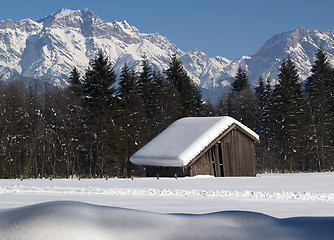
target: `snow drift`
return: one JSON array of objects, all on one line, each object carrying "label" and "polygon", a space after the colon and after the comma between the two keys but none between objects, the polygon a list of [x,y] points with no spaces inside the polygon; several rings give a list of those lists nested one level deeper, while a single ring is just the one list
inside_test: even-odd
[{"label": "snow drift", "polygon": [[13,240],[29,240],[60,239],[64,240],[115,239],[119,240],[136,238],[138,240],[163,239],[208,239],[212,240],[219,239],[315,239],[331,239],[334,234],[334,217],[321,218],[317,217],[305,217],[278,219],[260,213],[236,211],[211,213],[207,214],[165,214],[102,206],[70,201],[61,201],[57,202],[50,202],[7,210],[0,212],[0,239]]}]

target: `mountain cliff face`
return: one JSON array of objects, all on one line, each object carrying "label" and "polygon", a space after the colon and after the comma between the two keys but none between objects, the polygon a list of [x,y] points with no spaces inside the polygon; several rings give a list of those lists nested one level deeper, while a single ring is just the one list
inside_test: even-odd
[{"label": "mountain cliff face", "polygon": [[158,33],[145,34],[140,32],[137,28],[129,25],[126,21],[120,22],[105,22],[88,9],[80,10],[72,10],[62,9],[56,13],[37,20],[27,19],[15,22],[8,20],[0,21],[0,72],[3,79],[26,78],[34,78],[46,80],[58,85],[66,84],[70,72],[75,65],[83,73],[90,61],[95,57],[98,50],[102,49],[109,57],[109,58],[118,74],[125,61],[131,67],[135,67],[140,71],[140,62],[144,53],[154,68],[161,71],[166,70],[172,54],[177,54],[195,83],[203,89],[204,97],[210,96],[213,100],[229,87],[235,75],[237,69],[240,65],[248,70],[251,84],[255,85],[260,75],[264,77],[270,76],[274,83],[277,78],[277,70],[281,63],[282,59],[290,55],[297,65],[300,75],[303,80],[308,76],[319,45],[328,52],[330,60],[334,63],[334,32],[323,32],[301,28],[292,31],[280,33],[274,36],[255,54],[251,56],[245,56],[232,61],[222,57],[209,58],[206,54],[198,50],[187,52],[182,51],[169,40]]},{"label": "mountain cliff face", "polygon": [[176,53],[182,59],[195,83],[201,86],[206,84],[208,80],[219,77],[221,71],[230,61],[222,57],[209,59],[204,53],[197,50],[190,52],[184,52],[177,48],[171,41],[157,33],[150,34],[140,33],[138,29],[129,25],[126,21],[120,22],[105,22],[88,9],[74,11],[63,9],[56,13],[38,20],[27,19],[15,22],[8,20],[0,21],[0,69],[4,79],[10,79],[18,77],[46,79],[57,84],[63,84],[68,78],[70,72],[75,66],[83,72],[87,68],[89,61],[95,57],[98,50],[102,49],[109,57],[117,73],[126,61],[130,67],[139,67],[143,55],[145,54],[155,69],[162,71],[168,68],[171,54]]},{"label": "mountain cliff face", "polygon": [[277,80],[278,69],[282,62],[282,60],[290,55],[292,59],[295,63],[298,69],[301,80],[305,80],[310,75],[310,71],[316,57],[315,55],[318,51],[318,47],[322,47],[328,54],[329,59],[332,64],[334,63],[334,31],[324,32],[308,29],[301,27],[292,31],[284,32],[277,34],[267,41],[264,45],[258,52],[242,62],[248,66],[250,78],[251,82],[256,82],[261,74],[265,78],[269,76],[273,81]]}]

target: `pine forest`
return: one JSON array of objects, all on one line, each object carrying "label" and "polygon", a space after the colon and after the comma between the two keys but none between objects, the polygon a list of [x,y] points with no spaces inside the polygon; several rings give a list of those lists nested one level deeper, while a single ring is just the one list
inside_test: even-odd
[{"label": "pine forest", "polygon": [[130,164],[129,157],[177,119],[189,116],[220,116],[227,115],[233,117],[258,133],[261,141],[256,148],[257,172],[277,172],[330,171],[334,169],[334,70],[328,61],[326,52],[319,47],[310,77],[302,84],[295,64],[288,55],[282,62],[277,77],[277,83],[273,85],[271,79],[260,76],[256,88],[252,89],[248,80],[248,74],[245,69],[239,68],[229,91],[223,94],[215,105],[209,100],[203,101],[199,88],[193,83],[176,54],[171,56],[169,67],[163,73],[153,70],[147,58],[143,55],[140,67],[141,71],[137,72],[125,63],[118,77],[104,52],[100,50],[82,75],[74,67],[70,75],[67,87],[55,87],[46,81],[34,80],[27,83],[20,79],[8,82],[0,81],[0,178],[61,178],[122,177],[145,176],[145,167]]}]

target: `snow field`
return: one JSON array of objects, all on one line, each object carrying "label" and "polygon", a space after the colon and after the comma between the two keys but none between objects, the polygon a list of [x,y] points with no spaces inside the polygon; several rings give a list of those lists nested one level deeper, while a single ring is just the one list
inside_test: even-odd
[{"label": "snow field", "polygon": [[248,198],[267,199],[290,200],[315,201],[334,201],[334,193],[318,193],[300,192],[302,193],[294,192],[277,191],[265,192],[243,191],[212,190],[188,189],[189,190],[177,189],[163,189],[145,188],[141,189],[135,188],[100,188],[90,187],[86,188],[66,187],[49,186],[41,187],[30,187],[19,185],[0,187],[0,193],[32,193],[36,194],[40,193],[51,194],[66,194],[99,195],[122,196],[127,196],[168,197],[192,197],[215,198]]},{"label": "snow field", "polygon": [[12,240],[67,239],[75,240],[102,239],[157,239],[310,239],[331,239],[334,234],[334,173],[304,173],[300,174],[266,174],[253,177],[216,178],[209,176],[203,176],[183,178],[161,178],[109,179],[52,179],[4,180],[0,180],[0,239]]}]

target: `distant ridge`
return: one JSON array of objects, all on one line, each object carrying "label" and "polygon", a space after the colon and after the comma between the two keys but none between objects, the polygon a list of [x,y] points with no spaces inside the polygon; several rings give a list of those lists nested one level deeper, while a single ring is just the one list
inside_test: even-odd
[{"label": "distant ridge", "polygon": [[105,22],[88,9],[78,10],[61,9],[57,12],[37,20],[26,19],[19,21],[6,20],[0,21],[0,72],[5,80],[20,78],[28,79],[32,78],[45,79],[56,85],[66,85],[70,71],[76,66],[83,73],[87,67],[90,59],[94,58],[98,50],[102,49],[109,57],[117,73],[119,73],[125,61],[131,67],[135,67],[140,71],[140,62],[144,53],[154,68],[161,71],[167,69],[171,54],[176,53],[195,83],[203,89],[204,98],[210,97],[214,101],[225,91],[229,88],[239,65],[248,70],[251,83],[254,87],[260,75],[264,77],[270,76],[274,83],[277,78],[277,70],[283,58],[290,55],[298,68],[301,79],[305,80],[309,75],[318,47],[321,46],[328,54],[330,61],[334,63],[334,31],[322,32],[301,27],[291,31],[279,33],[268,40],[258,52],[250,56],[244,56],[233,61],[219,56],[211,58],[199,50],[195,50],[187,52],[181,50],[167,38],[157,33],[142,33],[135,27],[129,25],[126,21],[118,22]]}]

